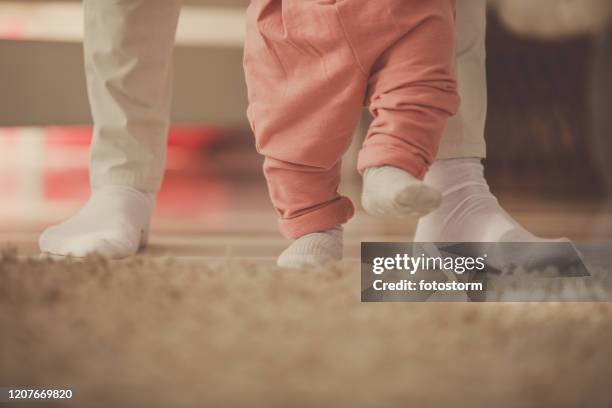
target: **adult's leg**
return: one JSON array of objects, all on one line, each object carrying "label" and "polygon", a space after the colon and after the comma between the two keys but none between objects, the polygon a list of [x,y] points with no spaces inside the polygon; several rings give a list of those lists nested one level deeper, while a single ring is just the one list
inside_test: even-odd
[{"label": "adult's leg", "polygon": [[486,0],[457,1],[457,46],[456,63],[461,106],[457,115],[450,120],[442,139],[439,154],[424,180],[428,184],[438,189],[443,195],[442,202],[439,208],[419,221],[414,241],[420,242],[440,242],[469,241],[480,242],[513,241],[533,241],[538,239],[519,225],[509,214],[502,209],[497,200],[491,193],[484,177],[481,159],[485,157],[486,149],[484,138],[484,130],[487,106],[485,52],[486,20]]},{"label": "adult's leg", "polygon": [[47,229],[39,240],[41,250],[50,254],[82,256],[93,251],[115,259],[132,255],[145,243],[156,194],[160,186],[163,175],[171,98],[172,62],[171,57],[181,0],[84,0],[85,30],[84,48],[88,93],[94,124],[90,164],[91,198],[79,213],[65,222]]},{"label": "adult's leg", "polygon": [[94,123],[94,131],[90,167],[91,184],[94,189],[110,185],[124,185],[143,191],[156,193],[161,185],[164,169],[172,84],[172,51],[180,7],[180,0],[116,0],[106,1],[84,0],[85,22],[85,40],[84,47],[88,92]]},{"label": "adult's leg", "polygon": [[449,120],[440,143],[440,147],[436,159],[440,160],[452,158],[484,158],[486,154],[486,147],[484,133],[487,110],[486,53],[485,45],[486,31],[486,0],[476,0],[464,1],[458,0],[457,5],[457,14],[455,48],[455,66],[461,102],[458,113]]}]

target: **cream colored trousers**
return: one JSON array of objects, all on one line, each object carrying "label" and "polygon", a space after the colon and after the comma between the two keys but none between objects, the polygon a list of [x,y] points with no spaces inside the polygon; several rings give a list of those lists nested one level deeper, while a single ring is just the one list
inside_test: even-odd
[{"label": "cream colored trousers", "polygon": [[[181,2],[176,0],[84,0],[85,26],[84,51],[88,93],[94,124],[94,131],[91,151],[90,172],[91,184],[94,189],[105,185],[124,185],[145,191],[155,192],[159,190],[164,173],[167,135],[169,126],[172,83],[172,51]],[[485,53],[486,0],[459,0],[457,6],[456,65],[461,103],[458,114],[450,119],[441,142],[438,159],[460,157],[485,157],[484,127],[487,107]]]}]

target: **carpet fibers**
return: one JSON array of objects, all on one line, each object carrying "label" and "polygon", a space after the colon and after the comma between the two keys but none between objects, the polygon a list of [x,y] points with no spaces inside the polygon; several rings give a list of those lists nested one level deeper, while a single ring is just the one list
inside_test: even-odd
[{"label": "carpet fibers", "polygon": [[404,406],[426,407],[449,406],[490,407],[612,407],[612,303],[499,303],[479,304],[455,303],[360,303],[359,265],[348,262],[321,270],[295,271],[279,269],[268,264],[227,259],[215,262],[138,258],[116,263],[93,257],[80,262],[25,259],[6,251],[0,259],[0,386],[62,386],[74,388],[75,401],[67,406],[159,406],[170,407],[193,406]]}]

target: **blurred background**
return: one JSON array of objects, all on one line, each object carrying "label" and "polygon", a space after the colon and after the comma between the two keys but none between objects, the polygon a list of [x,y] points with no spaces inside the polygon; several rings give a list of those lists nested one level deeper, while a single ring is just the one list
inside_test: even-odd
[{"label": "blurred background", "polygon": [[[520,222],[537,235],[599,241],[612,240],[612,140],[609,135],[612,61],[612,31],[609,1],[501,0],[490,3],[487,46],[488,54],[489,112],[486,133],[488,147],[487,178],[503,206]],[[246,117],[246,94],[242,70],[243,18],[247,0],[186,0],[181,16],[175,52],[175,82],[172,130],[169,139],[167,173],[156,211],[150,255],[221,256],[233,253],[255,258],[275,256],[285,244],[276,229],[276,223]],[[90,194],[87,170],[91,125],[82,60],[82,14],[80,1],[0,1],[0,245],[13,244],[26,253],[36,253],[37,236],[46,226],[60,221],[76,212]],[[370,218],[360,211],[347,228],[348,256],[357,256],[360,240],[411,240],[416,222],[396,223]],[[360,179],[353,167],[362,128],[358,129],[355,146],[345,157],[343,191],[359,200]]]}]

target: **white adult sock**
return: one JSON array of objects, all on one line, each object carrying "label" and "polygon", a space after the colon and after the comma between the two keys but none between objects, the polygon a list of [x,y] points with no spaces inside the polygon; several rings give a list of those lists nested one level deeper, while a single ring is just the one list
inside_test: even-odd
[{"label": "white adult sock", "polygon": [[441,192],[443,196],[440,207],[428,215],[419,220],[414,242],[535,242],[544,240],[535,236],[518,224],[507,212],[502,209],[497,200],[492,194],[484,177],[484,170],[479,158],[459,158],[453,159],[437,160],[431,167],[424,181]]},{"label": "white adult sock", "polygon": [[279,257],[276,264],[281,267],[293,268],[316,267],[320,267],[342,259],[343,243],[343,231],[341,225],[332,229],[320,232],[307,234],[294,241]]},{"label": "white adult sock", "polygon": [[40,250],[44,253],[54,255],[82,257],[92,253],[96,253],[109,258],[116,259],[124,258],[136,254],[140,247],[144,246],[147,240],[150,221],[155,202],[155,195],[124,186],[106,186],[94,190],[90,198],[83,208],[74,216],[62,223],[51,227],[45,230],[40,237],[39,242]]},{"label": "white adult sock", "polygon": [[439,206],[441,199],[441,195],[437,190],[422,182],[404,170],[390,166],[367,168],[364,175],[362,198],[362,204],[365,210],[371,215],[380,216],[385,215],[403,218],[410,216],[421,216],[430,212]]}]

